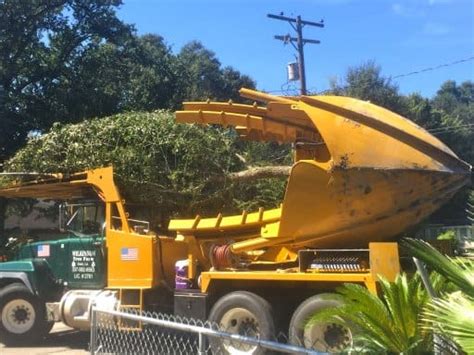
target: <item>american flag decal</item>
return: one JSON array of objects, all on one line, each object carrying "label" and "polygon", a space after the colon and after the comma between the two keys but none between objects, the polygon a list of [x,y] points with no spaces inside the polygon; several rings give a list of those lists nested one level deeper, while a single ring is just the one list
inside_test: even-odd
[{"label": "american flag decal", "polygon": [[129,248],[123,247],[125,248],[121,248],[121,260],[128,261],[138,260],[138,249],[136,248]]},{"label": "american flag decal", "polygon": [[46,245],[48,244],[44,245],[38,245],[37,250],[37,256],[40,257],[49,257],[50,255],[50,245]]}]

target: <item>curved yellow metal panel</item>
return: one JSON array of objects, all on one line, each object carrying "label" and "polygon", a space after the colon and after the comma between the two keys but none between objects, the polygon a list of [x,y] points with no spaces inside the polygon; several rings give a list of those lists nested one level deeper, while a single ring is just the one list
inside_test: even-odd
[{"label": "curved yellow metal panel", "polygon": [[[390,240],[428,216],[454,195],[470,178],[471,167],[456,156],[445,144],[411,121],[393,112],[368,102],[347,97],[325,96],[278,97],[242,88],[241,96],[267,103],[267,106],[208,103],[193,103],[185,105],[185,109],[200,110],[177,112],[179,121],[204,123],[203,114],[213,118],[207,122],[227,124],[231,121],[226,119],[218,122],[217,117],[234,117],[233,125],[242,126],[241,130],[252,130],[246,137],[259,140],[272,139],[283,141],[294,139],[296,146],[296,162],[291,173],[282,207],[280,222],[268,227],[264,224],[259,237],[253,235],[232,244],[232,252],[239,253],[274,246],[292,244],[295,249],[305,246],[336,247],[365,246],[372,241]],[[295,129],[295,134],[286,134],[288,127]]]},{"label": "curved yellow metal panel", "polygon": [[330,96],[326,97],[302,97],[299,107],[306,112],[321,134],[332,156],[335,166],[352,167],[367,167],[391,169],[415,169],[447,171],[462,173],[469,173],[470,167],[459,159],[454,153],[439,140],[411,121],[392,112],[370,103],[350,98]]},{"label": "curved yellow metal panel", "polygon": [[371,169],[359,169],[328,171],[312,161],[301,161],[294,166],[285,195],[279,233],[281,240],[290,238],[293,242],[305,245],[340,247],[366,245],[371,241],[380,241],[389,239],[418,223],[451,198],[456,191],[466,182],[462,176],[441,172],[395,169],[391,170]]}]

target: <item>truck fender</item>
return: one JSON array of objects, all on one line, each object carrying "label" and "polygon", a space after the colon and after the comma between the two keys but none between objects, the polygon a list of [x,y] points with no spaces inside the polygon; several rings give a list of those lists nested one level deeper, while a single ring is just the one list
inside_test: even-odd
[{"label": "truck fender", "polygon": [[[3,287],[4,286],[13,282],[17,282],[18,281],[22,283],[30,290],[32,294],[37,294],[34,290],[25,272],[0,272],[0,285],[1,283]],[[11,280],[11,282],[7,282],[9,283],[3,285],[3,280],[5,280],[6,279]]]}]

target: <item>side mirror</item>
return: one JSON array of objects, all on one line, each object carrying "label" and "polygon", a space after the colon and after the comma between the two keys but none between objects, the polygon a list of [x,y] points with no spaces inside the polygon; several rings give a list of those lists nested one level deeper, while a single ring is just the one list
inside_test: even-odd
[{"label": "side mirror", "polygon": [[101,236],[105,238],[106,234],[106,229],[107,225],[105,221],[102,225],[101,232]]}]

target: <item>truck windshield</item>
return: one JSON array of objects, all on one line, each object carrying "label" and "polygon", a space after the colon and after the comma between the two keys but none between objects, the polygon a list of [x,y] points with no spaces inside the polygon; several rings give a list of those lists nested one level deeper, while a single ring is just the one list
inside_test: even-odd
[{"label": "truck windshield", "polygon": [[60,217],[61,229],[72,232],[78,235],[96,235],[100,233],[105,220],[104,215],[104,207],[98,203],[87,203],[83,204],[70,204],[62,205],[61,208]]}]

